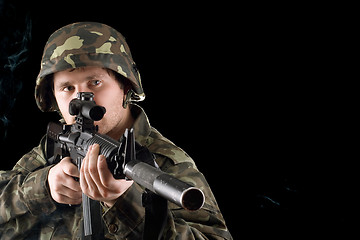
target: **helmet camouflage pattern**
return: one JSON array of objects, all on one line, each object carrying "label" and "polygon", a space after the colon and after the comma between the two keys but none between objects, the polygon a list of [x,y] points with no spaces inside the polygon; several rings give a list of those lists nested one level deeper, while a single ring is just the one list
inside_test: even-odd
[{"label": "helmet camouflage pattern", "polygon": [[94,66],[108,68],[118,73],[129,80],[132,85],[132,90],[131,101],[142,101],[145,97],[141,82],[140,75],[132,58],[130,50],[123,36],[117,31],[111,27],[104,24],[92,22],[81,22],[68,25],[61,28],[53,33],[48,40],[45,46],[42,58],[40,72],[36,80],[35,97],[38,107],[43,111],[54,111],[58,109],[53,99],[51,91],[46,83],[46,77],[50,74],[65,70],[89,66]]}]

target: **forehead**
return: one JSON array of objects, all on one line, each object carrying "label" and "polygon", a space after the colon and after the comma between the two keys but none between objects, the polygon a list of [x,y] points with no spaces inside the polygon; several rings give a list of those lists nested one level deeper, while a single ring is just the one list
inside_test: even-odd
[{"label": "forehead", "polygon": [[94,79],[104,79],[109,78],[111,77],[107,69],[102,68],[98,67],[81,67],[83,68],[78,68],[67,70],[62,71],[55,73],[54,74],[54,82],[55,84],[65,82],[71,82],[86,81]]}]

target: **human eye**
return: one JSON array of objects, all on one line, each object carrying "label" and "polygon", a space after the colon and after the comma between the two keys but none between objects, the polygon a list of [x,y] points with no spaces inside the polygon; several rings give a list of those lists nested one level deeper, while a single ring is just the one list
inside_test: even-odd
[{"label": "human eye", "polygon": [[95,86],[96,87],[102,85],[102,81],[100,80],[92,80],[90,81],[89,82],[90,87],[91,86]]},{"label": "human eye", "polygon": [[60,89],[64,92],[69,92],[74,90],[76,88],[73,86],[68,85],[70,86],[64,86]]}]

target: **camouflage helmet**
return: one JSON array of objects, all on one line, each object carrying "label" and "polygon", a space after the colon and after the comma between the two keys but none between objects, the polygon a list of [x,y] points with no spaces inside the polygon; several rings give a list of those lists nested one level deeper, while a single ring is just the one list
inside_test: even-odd
[{"label": "camouflage helmet", "polygon": [[63,27],[53,33],[48,40],[45,46],[42,58],[40,72],[36,80],[35,95],[36,102],[39,108],[43,111],[56,111],[57,107],[51,90],[46,80],[46,76],[60,71],[88,66],[94,66],[108,68],[118,73],[129,80],[132,85],[132,88],[129,97],[131,101],[142,101],[145,97],[142,86],[140,76],[134,61],[133,61],[129,47],[126,42],[124,37],[117,31],[111,27],[104,24],[92,22],[78,22]]}]

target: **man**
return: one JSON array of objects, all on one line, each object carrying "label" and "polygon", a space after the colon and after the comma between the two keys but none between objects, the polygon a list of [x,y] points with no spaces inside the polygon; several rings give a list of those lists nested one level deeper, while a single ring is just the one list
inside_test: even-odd
[{"label": "man", "polygon": [[[51,35],[45,47],[39,75],[36,82],[35,97],[41,111],[58,111],[66,124],[74,124],[74,118],[68,111],[69,102],[76,97],[77,92],[93,92],[96,103],[106,108],[106,113],[100,121],[95,122],[99,132],[117,140],[122,136],[126,128],[133,127],[136,141],[150,150],[156,157],[156,162],[162,170],[196,186],[204,192],[206,201],[201,209],[193,212],[187,211],[171,203],[168,204],[168,213],[161,239],[232,239],[212,193],[204,177],[197,169],[194,162],[186,153],[160,134],[157,130],[151,127],[143,109],[133,103],[145,98],[139,73],[133,60],[128,46],[123,36],[113,28],[99,23],[81,22],[68,25],[58,30]],[[79,171],[68,156],[64,158],[57,164],[49,165],[46,160],[45,137],[38,146],[21,158],[12,170],[0,172],[1,203],[0,214],[0,239],[81,239],[83,235],[82,202],[82,192],[89,197],[100,202],[103,214],[102,219],[105,225],[104,235],[105,239],[141,239],[144,228],[145,211],[141,199],[144,188],[132,181],[114,179],[108,168],[105,157],[99,154],[99,145],[91,145]]]}]

